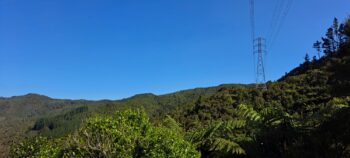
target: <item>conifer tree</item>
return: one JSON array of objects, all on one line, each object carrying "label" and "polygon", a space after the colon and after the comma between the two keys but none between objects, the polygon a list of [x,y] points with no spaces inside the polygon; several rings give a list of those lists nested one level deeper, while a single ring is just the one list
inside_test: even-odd
[{"label": "conifer tree", "polygon": [[[344,27],[344,33],[347,37],[348,38],[350,37],[350,19],[348,20],[347,21]],[[347,39],[347,40],[348,40],[348,39]]]},{"label": "conifer tree", "polygon": [[328,40],[329,44],[329,48],[330,52],[335,52],[336,48],[335,40],[334,36],[334,32],[333,28],[328,28],[327,32],[326,33],[326,37]]},{"label": "conifer tree", "polygon": [[345,32],[344,33],[345,29],[344,31],[345,27],[344,29],[344,24],[340,24],[339,27],[338,31],[339,37],[338,36],[339,47],[344,43],[346,39]]},{"label": "conifer tree", "polygon": [[322,42],[323,40],[322,46],[324,54],[327,55],[331,53],[331,43],[329,39],[327,38],[322,37]]},{"label": "conifer tree", "polygon": [[333,43],[334,47],[333,45],[334,48],[339,48],[340,44],[340,39],[339,41],[340,36],[339,31],[339,26],[338,19],[336,18],[334,18],[333,23],[333,28],[332,26],[333,31],[334,45]]},{"label": "conifer tree", "polygon": [[322,43],[321,42],[317,40],[313,45],[314,46],[312,47],[316,49],[318,54],[318,58],[320,58],[321,46]]},{"label": "conifer tree", "polygon": [[310,59],[308,54],[307,52],[304,58],[305,59],[305,63],[309,63],[310,61]]}]

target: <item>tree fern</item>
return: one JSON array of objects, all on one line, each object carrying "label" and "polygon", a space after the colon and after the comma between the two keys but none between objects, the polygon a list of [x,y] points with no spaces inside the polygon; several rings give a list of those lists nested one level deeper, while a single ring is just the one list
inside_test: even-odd
[{"label": "tree fern", "polygon": [[244,104],[242,104],[238,106],[238,114],[243,117],[253,121],[260,121],[262,118],[262,116],[256,111],[251,107],[248,106]]},{"label": "tree fern", "polygon": [[171,129],[179,133],[183,133],[183,130],[179,123],[170,116],[168,115],[166,115],[164,121],[162,123],[163,126],[167,128]]},{"label": "tree fern", "polygon": [[251,141],[252,139],[241,130],[246,126],[246,121],[237,119],[232,121],[224,122],[219,122],[212,124],[199,132],[195,132],[191,134],[190,140],[199,148],[207,148],[208,151],[233,154],[239,155],[243,155],[245,154],[245,150],[239,144],[240,142],[247,141]]},{"label": "tree fern", "polygon": [[223,138],[214,138],[210,148],[211,151],[225,151],[229,153],[240,155],[245,155],[246,153],[244,149],[237,143]]}]

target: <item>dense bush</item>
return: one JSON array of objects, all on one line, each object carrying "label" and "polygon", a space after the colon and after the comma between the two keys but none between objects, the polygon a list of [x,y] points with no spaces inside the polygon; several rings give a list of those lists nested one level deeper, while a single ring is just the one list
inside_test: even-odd
[{"label": "dense bush", "polygon": [[29,139],[21,143],[14,146],[11,153],[13,157],[119,157],[123,158],[130,157],[183,157],[199,157],[200,155],[195,149],[193,145],[183,139],[182,135],[175,132],[168,128],[162,127],[157,127],[150,123],[150,122],[144,111],[138,110],[125,110],[116,112],[113,116],[99,116],[89,119],[83,127],[75,134],[60,139],[50,140],[46,138],[40,137]]}]

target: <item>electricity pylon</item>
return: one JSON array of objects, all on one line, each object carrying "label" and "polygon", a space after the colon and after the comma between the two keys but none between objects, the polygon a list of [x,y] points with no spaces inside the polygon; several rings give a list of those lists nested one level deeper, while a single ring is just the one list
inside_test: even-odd
[{"label": "electricity pylon", "polygon": [[265,71],[263,58],[263,54],[267,53],[266,52],[266,41],[264,38],[260,37],[256,38],[255,38],[253,42],[254,44],[253,48],[254,58],[257,58],[256,71],[256,87],[261,90],[267,90],[267,88],[265,82]]}]

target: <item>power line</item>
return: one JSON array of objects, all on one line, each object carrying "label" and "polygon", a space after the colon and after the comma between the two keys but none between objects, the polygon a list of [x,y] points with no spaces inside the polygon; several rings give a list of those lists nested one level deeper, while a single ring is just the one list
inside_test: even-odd
[{"label": "power line", "polygon": [[[262,90],[266,90],[265,77],[265,72],[263,59],[263,55],[265,52],[265,40],[261,37],[255,38],[255,21],[254,0],[250,0],[249,2],[250,12],[251,32],[252,39],[253,49],[252,48],[253,54],[254,70],[256,86],[257,88]],[[255,63],[255,56],[257,56],[257,63]]]},{"label": "power line", "polygon": [[277,25],[277,30],[275,36],[272,36],[274,37],[270,40],[272,40],[270,44],[270,47],[272,47],[278,36],[283,25],[288,14],[293,2],[293,0],[289,0],[286,6],[286,8],[282,15],[281,20],[278,26]]},{"label": "power line", "polygon": [[255,58],[254,47],[255,31],[255,13],[254,0],[249,0],[250,15],[250,19],[251,33],[251,37],[253,49],[252,48],[253,54],[253,64],[254,74],[254,78],[258,77],[256,75],[256,67]]},{"label": "power line", "polygon": [[286,5],[284,9],[284,11],[281,16],[280,22],[278,23],[276,32],[274,34],[270,40],[271,42],[269,44],[269,48],[271,48],[275,42],[278,36],[283,25],[288,14],[293,3],[293,0],[288,0]]},{"label": "power line", "polygon": [[273,14],[270,25],[269,32],[267,38],[268,36],[268,40],[272,38],[272,36],[274,33],[280,17],[281,13],[283,9],[282,9],[284,5],[285,0],[277,0],[277,1],[274,8]]},{"label": "power line", "polygon": [[[251,35],[253,47],[253,53],[254,71],[256,82],[256,86],[258,89],[265,90],[267,89],[265,81],[265,70],[263,56],[264,52],[266,55],[266,40],[262,37],[255,37],[256,34],[255,29],[255,1],[253,0],[249,0],[250,18],[251,31]],[[273,14],[270,25],[269,35],[268,36],[270,41],[268,49],[269,48],[271,49],[280,32],[281,29],[291,7],[293,2],[293,0],[277,0],[276,4],[274,8]]]},{"label": "power line", "polygon": [[250,16],[251,28],[251,32],[252,40],[256,39],[255,38],[255,11],[254,11],[255,9],[254,4],[254,0],[250,0],[249,2],[251,3],[249,4],[250,10]]}]

